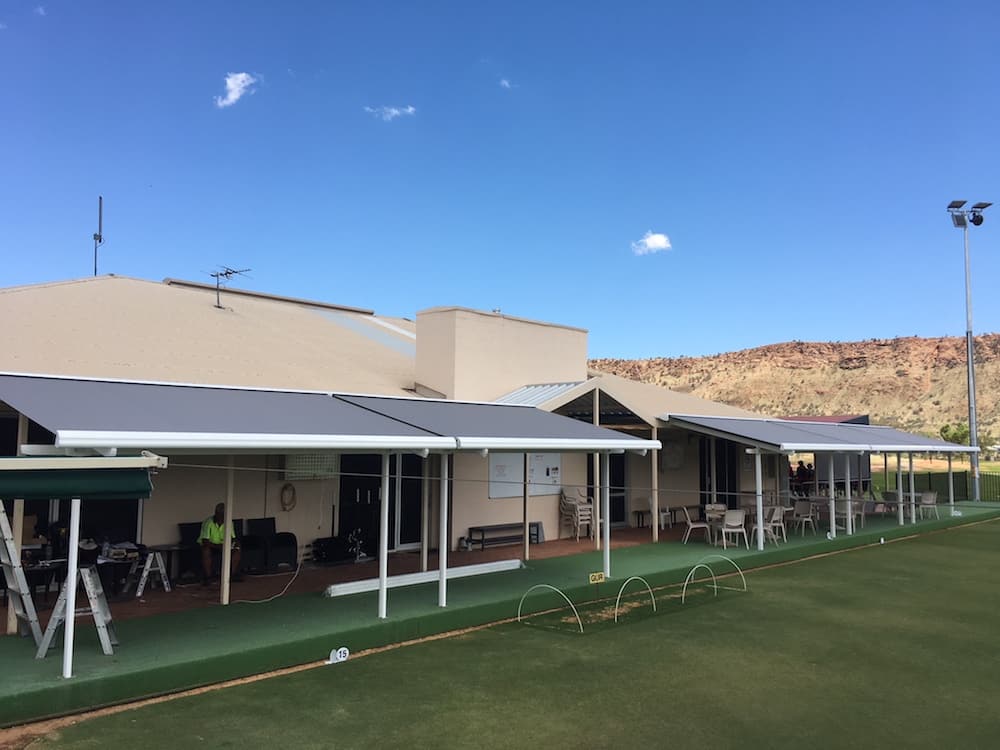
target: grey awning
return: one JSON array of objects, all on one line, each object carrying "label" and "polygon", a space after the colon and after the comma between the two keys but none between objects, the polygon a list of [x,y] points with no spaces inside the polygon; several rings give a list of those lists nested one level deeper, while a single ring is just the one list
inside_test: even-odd
[{"label": "grey awning", "polygon": [[339,396],[343,400],[411,424],[416,424],[437,434],[453,436],[457,440],[459,449],[530,451],[557,451],[642,450],[660,448],[659,441],[641,439],[608,429],[527,406],[367,396]]},{"label": "grey awning", "polygon": [[57,446],[74,447],[216,450],[322,450],[345,449],[398,450],[447,449],[455,444],[448,438],[344,402],[324,393],[280,391],[26,376],[0,375],[0,399],[55,434]]},{"label": "grey awning", "polygon": [[934,438],[908,433],[888,427],[873,425],[788,421],[779,419],[710,417],[688,415],[666,414],[660,418],[678,427],[739,442],[773,452],[850,452],[919,453],[930,452],[965,453],[979,451],[968,446],[958,445]]},{"label": "grey awning", "polygon": [[331,393],[269,390],[0,374],[0,399],[55,434],[56,445],[69,448],[105,448],[239,452],[262,451],[440,451],[489,449],[527,451],[602,451],[659,448],[659,441],[646,441],[528,407],[476,404],[439,400],[344,396]]}]

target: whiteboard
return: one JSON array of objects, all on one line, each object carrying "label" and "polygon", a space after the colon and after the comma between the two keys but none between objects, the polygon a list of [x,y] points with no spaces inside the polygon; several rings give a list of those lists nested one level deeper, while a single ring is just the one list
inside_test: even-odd
[{"label": "whiteboard", "polygon": [[[523,477],[524,454],[508,453],[489,453],[489,499],[523,497]],[[529,457],[529,496],[535,496],[557,494],[561,486],[561,453],[531,453]]]}]

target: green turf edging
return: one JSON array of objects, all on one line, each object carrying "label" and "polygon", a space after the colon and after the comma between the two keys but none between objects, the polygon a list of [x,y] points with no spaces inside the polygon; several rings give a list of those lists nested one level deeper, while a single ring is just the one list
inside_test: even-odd
[{"label": "green turf edging", "polygon": [[[273,627],[281,640],[259,644],[241,651],[228,650],[221,653],[197,653],[176,662],[75,678],[35,683],[18,692],[6,693],[0,703],[0,726],[7,726],[189,689],[324,659],[334,647],[347,646],[352,652],[404,642],[464,628],[480,626],[515,616],[520,596],[535,578],[513,596],[510,586],[494,600],[453,605],[443,609],[426,607],[418,614],[371,622],[340,628],[332,622],[328,630],[296,635],[282,633],[276,616]],[[877,543],[881,537],[888,541],[995,518],[997,513],[921,522],[920,526],[888,526],[830,540],[817,533],[815,541],[736,554],[736,562],[746,571],[762,567]],[[193,622],[192,636],[208,622],[224,629],[229,623],[246,617],[246,611],[226,608],[197,611],[187,619],[166,616],[133,626],[147,638]],[[683,583],[691,565],[657,569],[657,545],[644,545],[652,553],[633,558],[642,561],[638,573],[653,587]],[[626,577],[625,573],[596,589],[574,576],[572,585],[562,585],[563,592],[575,603],[615,596]],[[559,604],[554,595],[533,597],[526,601],[525,614]],[[536,563],[539,573],[557,575],[560,563],[552,559]],[[468,592],[482,583],[460,578],[453,583],[455,592]],[[271,612],[293,611],[302,606],[300,602],[288,600]],[[734,569],[722,562],[710,563],[718,576],[730,573]],[[705,555],[728,554],[725,550],[705,548]],[[468,601],[468,597],[454,596],[453,601]],[[420,592],[423,597],[434,585]]]},{"label": "green turf edging", "polygon": [[185,690],[321,660],[334,648],[344,645],[356,652],[493,622],[510,616],[517,603],[504,600],[476,606],[441,610],[429,615],[377,622],[367,626],[290,641],[276,643],[239,652],[211,655],[179,663],[148,668],[138,675],[133,672],[101,676],[96,678],[80,677],[9,696],[0,703],[0,727],[39,720]]}]

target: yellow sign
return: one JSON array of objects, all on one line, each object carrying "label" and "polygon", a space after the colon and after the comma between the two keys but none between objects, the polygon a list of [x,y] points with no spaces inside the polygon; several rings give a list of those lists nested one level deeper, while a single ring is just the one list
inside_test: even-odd
[{"label": "yellow sign", "polygon": [[605,576],[603,572],[596,572],[589,574],[589,584],[599,584],[605,582]]}]

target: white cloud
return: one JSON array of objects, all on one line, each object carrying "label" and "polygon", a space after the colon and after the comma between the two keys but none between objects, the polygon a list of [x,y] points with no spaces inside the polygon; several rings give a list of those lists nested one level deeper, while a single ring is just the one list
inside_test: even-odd
[{"label": "white cloud", "polygon": [[226,94],[224,97],[218,96],[215,97],[215,103],[218,108],[225,108],[233,105],[248,92],[253,93],[252,86],[259,80],[251,74],[245,72],[235,73],[229,72],[225,79]]},{"label": "white cloud", "polygon": [[499,81],[499,87],[506,89],[511,89],[512,85],[509,79],[503,78]]},{"label": "white cloud", "polygon": [[416,113],[416,108],[410,104],[404,107],[386,106],[375,107],[365,106],[364,111],[386,122],[389,122],[401,116],[406,115],[411,116]]},{"label": "white cloud", "polygon": [[43,17],[47,15],[47,12],[44,6],[39,5],[35,7],[34,12],[37,15]]},{"label": "white cloud", "polygon": [[640,256],[670,250],[672,246],[669,238],[666,234],[647,231],[643,237],[639,240],[631,243],[631,247],[634,254]]}]

